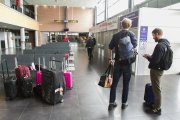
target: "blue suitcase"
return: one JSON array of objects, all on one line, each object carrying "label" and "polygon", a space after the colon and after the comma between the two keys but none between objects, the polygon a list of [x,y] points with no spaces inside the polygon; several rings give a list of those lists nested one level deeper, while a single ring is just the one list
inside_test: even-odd
[{"label": "blue suitcase", "polygon": [[153,105],[155,100],[152,88],[152,85],[149,83],[148,82],[145,86],[145,90],[144,97],[145,103],[148,105]]}]

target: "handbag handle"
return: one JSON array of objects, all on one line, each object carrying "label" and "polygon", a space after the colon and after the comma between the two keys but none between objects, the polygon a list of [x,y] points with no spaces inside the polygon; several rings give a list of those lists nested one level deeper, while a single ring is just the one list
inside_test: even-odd
[{"label": "handbag handle", "polygon": [[112,67],[110,63],[109,65],[104,74],[105,74],[109,75],[111,70],[111,66]]}]

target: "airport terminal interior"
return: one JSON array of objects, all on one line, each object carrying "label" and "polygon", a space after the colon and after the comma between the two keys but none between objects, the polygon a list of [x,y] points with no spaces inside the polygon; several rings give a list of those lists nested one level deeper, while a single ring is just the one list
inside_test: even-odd
[{"label": "airport terminal interior", "polygon": [[[0,120],[180,120],[180,67],[180,43],[179,39],[180,27],[180,0],[0,0],[0,59],[1,63],[0,68]],[[128,106],[122,110],[122,98],[123,78],[122,75],[117,86],[116,95],[116,100],[117,106],[112,110],[108,110],[110,95],[110,88],[105,88],[98,85],[101,77],[105,72],[109,64],[109,59],[108,52],[109,44],[114,34],[122,30],[121,21],[125,18],[132,20],[132,25],[129,30],[133,32],[137,39],[137,54],[135,62],[132,63],[132,71],[129,85]],[[146,104],[144,99],[145,93],[145,87],[147,83],[151,83],[150,74],[149,63],[142,55],[147,53],[152,54],[156,43],[153,39],[152,30],[160,27],[163,31],[163,37],[169,40],[173,54],[173,61],[170,69],[164,71],[161,81],[162,100],[161,111],[161,115],[150,112],[151,108]],[[86,45],[88,40],[93,38],[96,40],[92,53],[92,58],[88,57],[88,53]],[[8,72],[10,76],[13,76],[10,82],[8,82]],[[20,77],[20,71],[22,69],[22,76]],[[9,84],[13,80],[15,84]],[[116,55],[113,50],[113,57]]]}]

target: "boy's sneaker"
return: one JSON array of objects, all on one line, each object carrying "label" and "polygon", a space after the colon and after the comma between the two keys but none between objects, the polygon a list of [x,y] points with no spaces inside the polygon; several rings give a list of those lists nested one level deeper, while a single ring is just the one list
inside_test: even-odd
[{"label": "boy's sneaker", "polygon": [[113,102],[115,103],[110,103],[108,107],[109,112],[110,111],[116,107],[117,107],[117,103]]},{"label": "boy's sneaker", "polygon": [[125,109],[128,105],[128,103],[122,103],[121,109]]}]

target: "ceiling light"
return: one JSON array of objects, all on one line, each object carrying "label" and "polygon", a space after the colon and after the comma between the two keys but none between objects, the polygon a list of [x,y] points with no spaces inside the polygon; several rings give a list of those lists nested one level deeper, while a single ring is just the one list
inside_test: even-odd
[{"label": "ceiling light", "polygon": [[48,6],[46,5],[42,5],[46,8]]},{"label": "ceiling light", "polygon": [[82,9],[84,10],[85,8],[83,5]]}]

